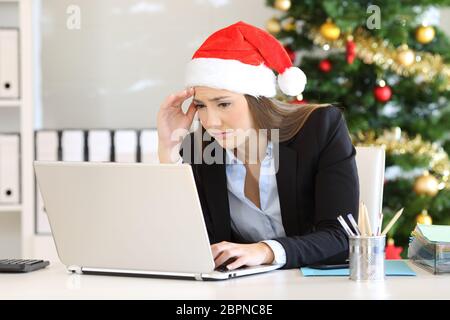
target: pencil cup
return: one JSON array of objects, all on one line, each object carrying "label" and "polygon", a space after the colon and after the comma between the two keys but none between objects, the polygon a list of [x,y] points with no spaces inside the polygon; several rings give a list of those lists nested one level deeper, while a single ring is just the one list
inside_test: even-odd
[{"label": "pencil cup", "polygon": [[384,266],[385,256],[384,249],[385,251],[385,236],[360,237],[349,237],[349,255],[350,277],[351,280],[360,281],[368,280],[381,281],[385,279],[385,270]]}]

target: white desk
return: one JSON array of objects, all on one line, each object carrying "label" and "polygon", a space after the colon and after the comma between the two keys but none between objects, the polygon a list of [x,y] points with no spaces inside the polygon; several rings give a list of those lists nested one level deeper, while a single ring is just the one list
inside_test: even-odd
[{"label": "white desk", "polygon": [[387,277],[386,281],[379,283],[360,283],[354,282],[345,277],[302,277],[300,270],[278,270],[273,272],[218,282],[206,282],[187,280],[180,280],[122,277],[69,274],[61,263],[52,263],[45,269],[25,274],[0,274],[0,299],[181,299],[337,299],[450,299],[450,275],[434,275],[414,265],[410,264],[417,273],[417,277]]}]

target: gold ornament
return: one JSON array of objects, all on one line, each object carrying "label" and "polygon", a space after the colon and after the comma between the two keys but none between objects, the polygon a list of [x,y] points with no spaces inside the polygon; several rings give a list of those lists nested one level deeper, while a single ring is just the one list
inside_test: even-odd
[{"label": "gold ornament", "polygon": [[435,29],[431,26],[427,26],[423,25],[419,27],[418,27],[415,34],[416,38],[417,41],[422,44],[426,44],[432,41],[435,37]]},{"label": "gold ornament", "polygon": [[413,64],[415,60],[415,55],[413,51],[409,49],[407,45],[405,44],[404,44],[398,49],[397,58],[398,59],[396,59],[398,63],[406,67],[407,67]]},{"label": "gold ornament", "polygon": [[294,31],[296,30],[296,26],[295,23],[285,23],[287,24],[283,24],[283,29],[286,31]]},{"label": "gold ornament", "polygon": [[439,183],[437,179],[432,175],[431,176],[427,170],[423,175],[417,178],[414,184],[414,191],[419,195],[427,195],[432,197],[436,195],[438,193],[439,189]]},{"label": "gold ornament", "polygon": [[430,215],[429,215],[427,210],[425,208],[416,218],[416,222],[419,224],[432,225],[432,219]]},{"label": "gold ornament", "polygon": [[320,34],[325,38],[328,40],[329,40],[333,41],[338,39],[340,35],[340,28],[334,24],[331,20],[328,20],[320,26]]},{"label": "gold ornament", "polygon": [[279,10],[284,11],[288,11],[291,6],[291,1],[289,0],[276,0],[274,4],[274,7]]},{"label": "gold ornament", "polygon": [[282,28],[286,31],[295,31],[296,29],[295,19],[293,17],[289,17],[283,20],[282,20],[281,24]]},{"label": "gold ornament", "polygon": [[360,131],[351,135],[352,141],[355,145],[362,146],[376,146],[384,148],[387,154],[392,155],[402,155],[407,154],[413,158],[417,157],[418,159],[429,158],[428,170],[433,172],[433,176],[439,180],[438,187],[439,190],[446,189],[450,190],[450,161],[447,153],[440,145],[423,140],[420,134],[414,137],[410,137],[398,127],[388,130],[384,130],[384,132],[378,136],[372,129],[364,132]]},{"label": "gold ornament", "polygon": [[[397,62],[398,49],[396,48],[386,40],[373,37],[363,28],[357,28],[352,34],[354,38],[356,57],[367,64],[374,64],[380,67],[384,70],[390,70],[401,76],[407,77],[415,75],[420,75],[422,81],[427,82],[431,82],[437,77],[442,77],[443,80],[438,87],[438,91],[450,91],[450,64],[445,64],[440,54],[432,54],[428,52],[414,52],[416,62],[408,66]],[[347,40],[341,37],[333,42],[323,36],[318,28],[312,28],[306,35],[316,45],[320,47],[326,45],[330,48],[341,49],[345,49]]]},{"label": "gold ornament", "polygon": [[275,34],[281,31],[281,26],[277,19],[275,18],[271,18],[273,19],[268,20],[266,24],[266,28],[270,33]]}]

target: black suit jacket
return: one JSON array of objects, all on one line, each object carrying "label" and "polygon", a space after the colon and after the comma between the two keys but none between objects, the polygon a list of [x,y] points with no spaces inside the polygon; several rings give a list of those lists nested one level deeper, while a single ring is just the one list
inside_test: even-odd
[{"label": "black suit jacket", "polygon": [[[316,263],[339,263],[348,258],[348,238],[337,220],[338,215],[346,216],[350,212],[357,218],[359,202],[359,184],[355,157],[356,151],[350,139],[345,119],[339,108],[331,106],[316,109],[312,112],[299,132],[293,138],[278,145],[280,151],[273,156],[278,157],[279,168],[276,174],[282,221],[287,236],[274,239],[280,242],[286,252],[287,261],[283,268],[288,269]],[[225,166],[224,161],[220,164],[194,163],[194,150],[200,146],[194,143],[193,132],[183,141],[180,153],[183,157],[183,162],[191,164],[211,244],[223,241],[238,242],[242,243],[247,241],[238,238],[233,233],[231,228]],[[219,145],[214,139],[211,143]],[[191,148],[190,152],[185,152],[187,148]]]}]

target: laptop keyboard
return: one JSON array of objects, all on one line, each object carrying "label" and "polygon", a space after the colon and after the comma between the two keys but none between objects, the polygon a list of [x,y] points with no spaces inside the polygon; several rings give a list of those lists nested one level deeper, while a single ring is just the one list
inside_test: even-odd
[{"label": "laptop keyboard", "polygon": [[231,271],[227,269],[225,265],[222,265],[218,267],[214,270],[221,272],[226,272]]},{"label": "laptop keyboard", "polygon": [[222,265],[216,268],[215,271],[222,272],[228,272],[235,271],[248,268],[249,267],[245,265],[238,268],[232,270],[228,270],[226,267],[226,264],[225,264],[223,265]]}]

